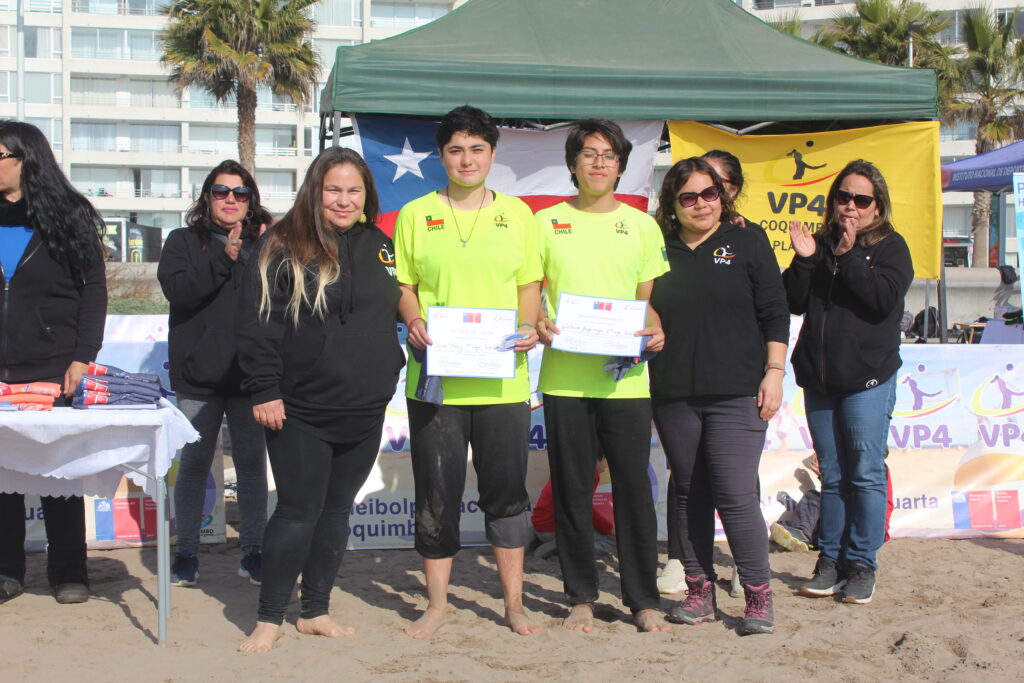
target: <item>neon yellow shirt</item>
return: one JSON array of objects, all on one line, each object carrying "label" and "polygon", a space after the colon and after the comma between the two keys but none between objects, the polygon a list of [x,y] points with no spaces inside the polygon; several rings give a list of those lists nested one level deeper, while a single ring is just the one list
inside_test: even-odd
[{"label": "neon yellow shirt", "polygon": [[[394,236],[397,276],[400,283],[417,286],[421,315],[425,319],[428,306],[443,306],[518,309],[518,287],[542,279],[537,227],[532,213],[525,203],[516,198],[496,192],[494,202],[480,210],[452,210],[436,191],[405,204],[397,218]],[[443,377],[442,384],[445,404],[470,405],[513,403],[528,400],[530,392],[527,356],[520,352],[517,356],[515,378],[505,379]],[[410,354],[407,367],[406,396],[414,398],[421,367]]]},{"label": "neon yellow shirt", "polygon": [[[536,217],[540,232],[541,255],[546,280],[546,314],[557,323],[556,309],[560,293],[634,300],[638,284],[652,280],[669,270],[661,230],[651,216],[625,204],[612,212],[604,213],[583,212],[564,202],[539,212]],[[650,396],[646,363],[633,368],[618,383],[603,367],[611,357],[566,352],[544,347],[538,390],[542,393],[562,396],[606,398],[643,398]]]}]

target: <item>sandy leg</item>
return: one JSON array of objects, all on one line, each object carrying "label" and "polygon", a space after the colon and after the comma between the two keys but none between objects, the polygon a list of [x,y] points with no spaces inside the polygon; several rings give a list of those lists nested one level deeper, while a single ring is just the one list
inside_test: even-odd
[{"label": "sandy leg", "polygon": [[280,626],[278,625],[265,622],[257,622],[256,626],[251,633],[237,648],[239,652],[248,653],[261,653],[269,651],[280,636]]},{"label": "sandy leg", "polygon": [[671,626],[666,622],[662,614],[653,609],[645,609],[636,613],[633,618],[635,624],[640,632],[667,632],[671,630]]},{"label": "sandy leg", "polygon": [[453,558],[423,558],[424,571],[428,597],[428,607],[422,616],[405,627],[404,632],[409,636],[415,639],[428,639],[444,624],[447,610],[447,594],[451,571]]},{"label": "sandy leg", "polygon": [[301,633],[307,635],[319,635],[327,637],[351,637],[355,635],[355,629],[350,627],[344,627],[338,624],[327,615],[323,615],[310,619],[299,618],[296,623],[296,629]]},{"label": "sandy leg", "polygon": [[563,622],[564,629],[572,630],[579,630],[588,633],[593,630],[593,607],[589,604],[579,604],[571,607],[570,614]]},{"label": "sandy leg", "polygon": [[523,607],[522,598],[524,548],[509,548],[493,547],[500,580],[503,590],[505,606],[505,618],[504,623],[515,633],[519,635],[532,635],[540,631],[542,627],[532,621]]}]

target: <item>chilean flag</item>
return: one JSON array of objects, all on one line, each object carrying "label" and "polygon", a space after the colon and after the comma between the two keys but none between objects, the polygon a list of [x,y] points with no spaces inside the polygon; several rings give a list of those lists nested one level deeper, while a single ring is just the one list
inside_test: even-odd
[{"label": "chilean flag", "polygon": [[[438,157],[435,135],[438,122],[377,115],[355,115],[352,120],[356,136],[353,147],[363,155],[373,173],[381,203],[381,213],[376,224],[388,234],[392,235],[398,211],[405,203],[448,184],[447,177]],[[565,164],[564,145],[569,127],[549,131],[501,128],[496,159],[488,178],[487,187],[523,199],[535,212],[575,196],[576,192]],[[654,163],[664,122],[660,121],[623,121],[617,122],[634,145],[616,193],[617,199],[646,212],[653,177]]]}]

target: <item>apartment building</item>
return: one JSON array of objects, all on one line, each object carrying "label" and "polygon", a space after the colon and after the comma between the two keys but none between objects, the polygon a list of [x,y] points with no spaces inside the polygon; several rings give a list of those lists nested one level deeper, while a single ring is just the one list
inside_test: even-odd
[{"label": "apartment building", "polygon": [[[159,227],[164,233],[181,225],[183,214],[209,170],[224,158],[237,158],[237,116],[234,101],[218,103],[202,89],[190,88],[179,95],[167,82],[167,71],[159,62],[161,50],[157,35],[167,22],[160,10],[167,0],[20,0],[24,5],[24,58],[23,65],[24,117],[46,133],[63,168],[77,188],[90,197],[105,217]],[[298,185],[318,147],[317,97],[304,107],[268,91],[258,92],[256,143],[256,175],[265,204],[278,216],[290,207]],[[438,18],[466,0],[324,0],[315,6],[314,17],[318,24],[314,40],[324,66],[321,78],[326,80],[337,47],[385,38]],[[18,112],[18,0],[0,0],[0,118],[14,118]]]}]

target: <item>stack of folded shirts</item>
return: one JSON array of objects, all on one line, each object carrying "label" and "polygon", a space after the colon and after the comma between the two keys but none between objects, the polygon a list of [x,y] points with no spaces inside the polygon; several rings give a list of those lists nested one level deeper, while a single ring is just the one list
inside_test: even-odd
[{"label": "stack of folded shirts", "polygon": [[89,374],[85,375],[76,388],[71,407],[82,409],[155,409],[161,397],[174,395],[162,386],[157,375],[144,373],[129,373],[118,368],[91,363],[89,367]]},{"label": "stack of folded shirts", "polygon": [[47,411],[52,410],[55,397],[61,396],[62,388],[58,383],[36,382],[25,384],[10,384],[0,383],[0,410],[20,410]]}]

